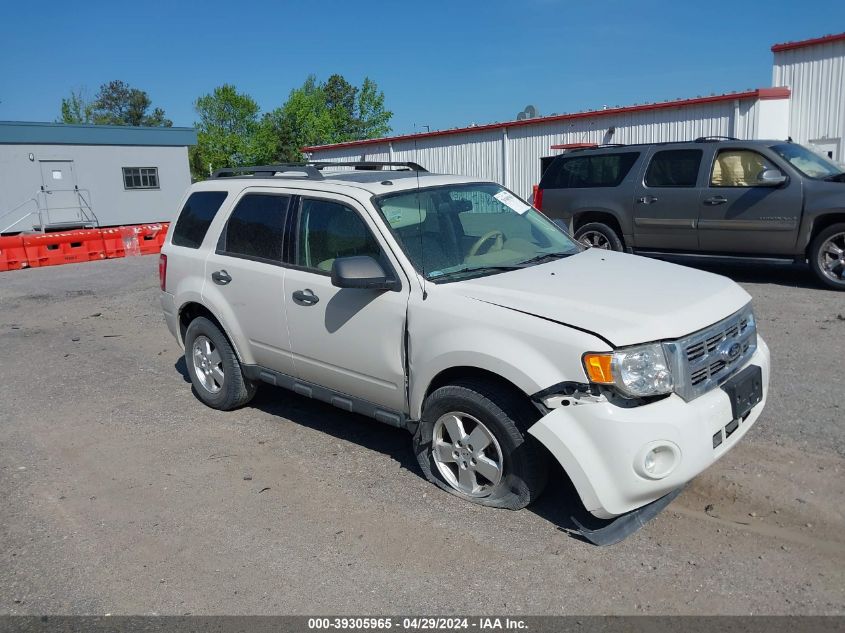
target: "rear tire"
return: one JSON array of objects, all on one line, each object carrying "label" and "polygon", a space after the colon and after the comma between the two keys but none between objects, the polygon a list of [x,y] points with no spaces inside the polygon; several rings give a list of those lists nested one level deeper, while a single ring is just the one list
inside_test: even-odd
[{"label": "rear tire", "polygon": [[245,405],[255,396],[257,385],[244,377],[238,358],[227,338],[216,324],[204,317],[196,317],[188,326],[185,336],[185,358],[188,372],[196,394],[203,403],[212,408],[222,410],[232,410]]},{"label": "rear tire", "polygon": [[812,241],[808,254],[809,263],[811,268],[820,281],[830,288],[845,292],[845,223],[839,223],[830,226],[820,232]]},{"label": "rear tire", "polygon": [[586,246],[608,250],[622,251],[624,246],[621,238],[611,226],[600,222],[590,222],[578,228],[575,234],[575,238],[580,242]]},{"label": "rear tire", "polygon": [[420,466],[428,480],[444,490],[479,505],[519,510],[537,499],[545,486],[548,474],[547,454],[538,441],[527,433],[527,429],[537,419],[537,412],[517,393],[491,381],[467,379],[437,389],[426,398],[423,414],[413,439],[414,450]]}]

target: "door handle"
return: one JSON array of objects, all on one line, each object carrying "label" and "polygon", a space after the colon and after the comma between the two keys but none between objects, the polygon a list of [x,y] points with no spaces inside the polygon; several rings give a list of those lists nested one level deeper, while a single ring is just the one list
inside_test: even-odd
[{"label": "door handle", "polygon": [[722,196],[712,196],[714,197],[707,198],[703,200],[704,204],[711,206],[714,206],[727,203],[728,201],[726,197]]},{"label": "door handle", "polygon": [[226,270],[220,270],[212,273],[211,277],[214,282],[219,285],[226,285],[232,281],[232,277],[228,274]]},{"label": "door handle", "polygon": [[649,195],[648,196],[644,196],[637,199],[637,202],[641,204],[651,204],[658,201],[657,197]]},{"label": "door handle", "polygon": [[293,299],[298,303],[308,306],[313,305],[319,302],[319,297],[310,289],[306,289],[304,290],[298,290],[293,292],[292,295]]}]

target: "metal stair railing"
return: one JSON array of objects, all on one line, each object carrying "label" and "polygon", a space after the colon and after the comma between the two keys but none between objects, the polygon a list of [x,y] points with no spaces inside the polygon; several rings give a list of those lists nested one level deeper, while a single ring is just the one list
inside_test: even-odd
[{"label": "metal stair railing", "polygon": [[[6,233],[31,216],[38,216],[38,230],[43,233],[50,224],[44,221],[46,213],[48,218],[50,209],[46,203],[46,198],[42,204],[41,197],[51,194],[42,187],[35,195],[5,213],[0,214],[0,220],[20,210],[28,204],[35,202],[36,209],[26,213],[10,224],[0,230],[0,234]],[[85,193],[91,199],[91,192],[87,189],[80,189],[75,186],[71,189],[54,189],[53,192],[75,192],[78,204],[74,206],[62,207],[53,207],[52,211],[76,209],[80,212],[80,224],[90,224],[95,227],[99,225],[99,221],[90,203],[86,198]],[[32,225],[29,230],[34,229],[36,225]]]},{"label": "metal stair railing", "polygon": [[9,232],[14,227],[30,216],[37,215],[40,226],[43,225],[42,218],[42,212],[41,205],[38,199],[38,194],[35,196],[31,197],[7,212],[0,214],[0,220],[18,211],[28,204],[34,202],[36,206],[36,210],[28,212],[4,228],[0,229],[0,235]]}]

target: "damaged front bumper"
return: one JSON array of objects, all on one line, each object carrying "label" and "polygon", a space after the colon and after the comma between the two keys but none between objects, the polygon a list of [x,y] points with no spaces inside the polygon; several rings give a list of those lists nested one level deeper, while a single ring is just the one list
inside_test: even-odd
[{"label": "damaged front bumper", "polygon": [[[595,517],[609,519],[630,513],[674,492],[707,468],[733,447],[757,420],[765,405],[768,393],[770,358],[769,350],[762,338],[758,337],[758,348],[745,366],[756,365],[762,369],[763,398],[742,421],[733,420],[730,398],[722,389],[716,388],[687,403],[676,394],[646,405],[624,408],[601,399],[587,399],[554,409],[529,428],[528,432],[539,440],[560,463],[573,483],[586,509]],[[656,477],[643,468],[644,459],[654,450],[661,461]],[[714,447],[716,435],[723,439]]]}]

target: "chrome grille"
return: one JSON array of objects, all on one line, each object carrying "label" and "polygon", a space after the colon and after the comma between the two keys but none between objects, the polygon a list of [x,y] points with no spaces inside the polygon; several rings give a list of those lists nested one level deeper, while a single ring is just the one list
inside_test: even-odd
[{"label": "chrome grille", "polygon": [[751,306],[749,304],[741,310],[719,322],[681,339],[665,343],[665,348],[676,379],[676,392],[687,401],[691,400],[720,385],[742,367],[753,354],[757,346],[756,324]]}]

